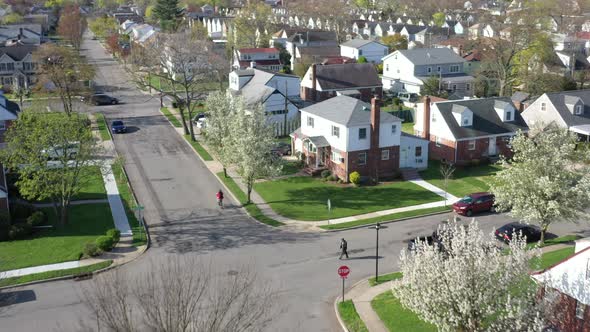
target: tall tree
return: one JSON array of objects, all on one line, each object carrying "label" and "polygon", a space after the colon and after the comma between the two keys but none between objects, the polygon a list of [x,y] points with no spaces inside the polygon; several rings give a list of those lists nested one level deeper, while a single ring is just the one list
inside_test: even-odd
[{"label": "tall tree", "polygon": [[45,43],[33,55],[34,62],[38,65],[39,80],[38,84],[40,88],[55,91],[60,97],[65,113],[69,115],[74,112],[74,105],[73,100],[79,96],[83,95],[89,91],[88,83],[94,76],[94,68],[83,60],[76,51],[68,47],[55,44]]},{"label": "tall tree", "polygon": [[273,14],[272,13],[271,7],[261,2],[254,2],[243,7],[233,20],[231,32],[228,38],[229,43],[236,49],[245,47],[248,48],[263,47],[267,46],[269,39],[268,34],[271,33],[272,25],[271,18]]},{"label": "tall tree", "polygon": [[79,50],[81,45],[83,33],[86,28],[86,19],[81,15],[79,6],[74,4],[65,6],[61,11],[61,13],[58,24],[57,31],[60,36],[69,41],[76,50]]},{"label": "tall tree", "polygon": [[93,159],[97,152],[96,142],[92,135],[89,122],[86,115],[74,114],[69,116],[61,112],[46,112],[26,111],[21,113],[14,125],[9,128],[6,134],[7,149],[2,150],[0,157],[4,165],[18,173],[17,186],[25,198],[32,200],[40,200],[49,199],[52,203],[61,225],[68,224],[68,210],[72,197],[77,194],[89,179],[89,173],[85,169],[91,165],[97,165]]},{"label": "tall tree", "polygon": [[89,22],[89,27],[96,37],[101,38],[101,39],[106,38],[111,35],[118,32],[119,27],[117,22],[115,18],[105,15],[94,19]]},{"label": "tall tree", "polygon": [[403,50],[407,49],[408,45],[408,42],[407,37],[402,35],[398,33],[394,34],[393,34],[385,36],[381,38],[381,42],[385,45],[389,47],[389,52],[393,52],[397,50]]},{"label": "tall tree", "polygon": [[159,22],[161,27],[164,31],[173,32],[177,30],[183,14],[183,10],[180,8],[178,0],[157,0],[155,5],[152,11],[153,15]]},{"label": "tall tree", "polygon": [[421,95],[427,95],[434,96],[442,98],[447,98],[448,96],[448,92],[442,87],[441,82],[439,77],[435,76],[431,76],[425,81],[424,82],[421,88]]},{"label": "tall tree", "polygon": [[552,223],[563,221],[577,221],[590,204],[590,169],[584,161],[590,160],[590,156],[576,149],[577,141],[576,134],[562,128],[558,128],[552,125],[544,128],[537,124],[527,135],[520,133],[512,139],[511,144],[514,155],[511,161],[503,160],[504,169],[497,173],[490,189],[496,195],[496,203],[499,210],[506,210],[515,217],[528,223],[537,223],[541,228],[541,243],[544,243],[545,235]]},{"label": "tall tree", "polygon": [[461,225],[454,221],[440,226],[437,233],[437,242],[432,246],[418,240],[415,252],[409,253],[403,250],[400,256],[400,266],[403,277],[399,282],[392,285],[392,290],[403,306],[413,311],[422,319],[437,326],[440,331],[460,331],[465,332],[488,331],[540,331],[543,326],[542,305],[535,305],[536,284],[530,281],[529,270],[531,259],[539,256],[540,250],[528,250],[524,239],[517,236],[510,243],[508,252],[496,249],[497,241],[492,233],[484,233],[473,219],[468,225]]},{"label": "tall tree", "polygon": [[235,116],[236,108],[236,100],[230,96],[224,91],[217,91],[210,94],[207,98],[205,105],[207,112],[207,126],[204,132],[207,146],[210,147],[217,160],[223,165],[224,176],[227,176],[227,168],[234,160],[234,152],[231,148],[231,142],[229,138],[236,133],[232,132],[231,122],[227,120]]},{"label": "tall tree", "polygon": [[434,14],[433,13],[432,18],[436,26],[441,27],[445,24],[446,17],[445,13],[441,12],[438,12]]}]

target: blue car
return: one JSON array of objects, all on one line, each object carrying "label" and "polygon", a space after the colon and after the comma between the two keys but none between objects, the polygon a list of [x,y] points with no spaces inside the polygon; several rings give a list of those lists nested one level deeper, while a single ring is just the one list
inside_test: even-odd
[{"label": "blue car", "polygon": [[123,133],[127,132],[127,128],[121,120],[116,120],[114,121],[113,121],[111,126],[113,134],[114,133]]}]

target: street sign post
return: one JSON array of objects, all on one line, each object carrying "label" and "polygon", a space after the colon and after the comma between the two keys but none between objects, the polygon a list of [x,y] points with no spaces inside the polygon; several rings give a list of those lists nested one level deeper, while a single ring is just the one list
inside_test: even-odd
[{"label": "street sign post", "polygon": [[350,272],[350,270],[348,266],[340,266],[338,269],[338,273],[342,280],[342,302],[344,302],[345,281],[345,280]]},{"label": "street sign post", "polygon": [[139,236],[140,234],[139,238],[142,239],[142,232],[143,224],[142,211],[144,210],[144,206],[140,205],[138,205],[133,208],[136,212],[137,210],[137,216],[136,214],[139,224]]},{"label": "street sign post", "polygon": [[330,224],[331,214],[332,207],[331,205],[331,201],[329,198],[327,201],[327,207],[329,216],[328,220],[328,224]]}]

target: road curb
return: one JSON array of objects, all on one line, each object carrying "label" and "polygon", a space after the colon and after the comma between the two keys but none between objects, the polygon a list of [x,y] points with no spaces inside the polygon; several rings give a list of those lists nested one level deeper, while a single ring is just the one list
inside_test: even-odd
[{"label": "road curb", "polygon": [[448,210],[450,211],[437,212],[420,215],[402,218],[393,220],[377,222],[360,225],[356,226],[348,227],[349,228],[335,229],[327,230],[322,228],[318,226],[318,228],[322,229],[325,232],[337,232],[357,229],[364,228],[372,226],[374,226],[378,223],[382,225],[401,221],[424,217],[436,215],[446,214],[450,212],[452,212],[452,210]]}]

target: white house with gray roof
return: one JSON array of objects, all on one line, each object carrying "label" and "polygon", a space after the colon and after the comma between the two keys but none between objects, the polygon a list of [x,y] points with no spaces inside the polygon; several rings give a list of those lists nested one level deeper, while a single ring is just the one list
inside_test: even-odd
[{"label": "white house with gray roof", "polygon": [[376,63],[377,64],[381,63],[384,56],[388,54],[388,47],[378,42],[369,40],[353,39],[340,45],[340,55],[358,60],[359,56],[364,56],[368,62]]},{"label": "white house with gray roof", "polygon": [[522,116],[529,126],[540,124],[548,125],[553,124],[563,128],[568,128],[569,130],[579,134],[585,140],[590,141],[590,90],[578,90],[574,91],[568,91],[549,93],[545,93],[526,108],[522,114]]},{"label": "white house with gray roof", "polygon": [[466,74],[463,67],[465,60],[450,49],[446,48],[419,48],[421,49],[403,50],[399,50],[392,53],[383,58],[384,67],[382,81],[383,85],[383,89],[398,92],[420,93],[422,87],[427,80],[434,76],[442,80],[441,88],[455,94],[466,96],[472,96],[474,91],[474,84],[475,78]]}]

